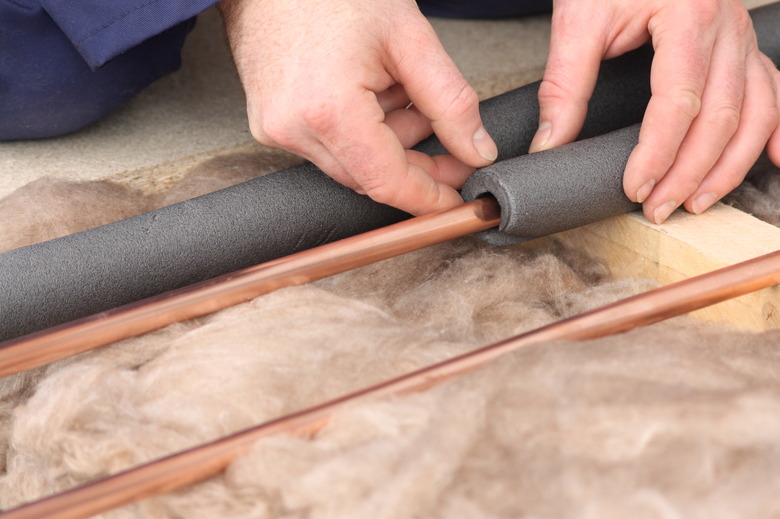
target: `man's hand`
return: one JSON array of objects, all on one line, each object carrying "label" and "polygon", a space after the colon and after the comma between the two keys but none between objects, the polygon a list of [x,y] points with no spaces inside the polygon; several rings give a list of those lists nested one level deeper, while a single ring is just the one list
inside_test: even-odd
[{"label": "man's hand", "polygon": [[739,184],[769,141],[769,152],[776,164],[780,164],[780,134],[778,130],[778,86],[780,78],[774,65],[757,49],[755,33],[745,8],[736,0],[556,0],[554,4],[551,47],[545,75],[539,91],[540,127],[531,147],[532,152],[574,141],[582,126],[601,59],[614,57],[638,47],[650,39],[656,51],[651,72],[652,96],[644,117],[638,144],[630,157],[624,176],[624,189],[629,198],[643,204],[645,217],[660,224],[681,204],[692,213],[701,213]]},{"label": "man's hand", "polygon": [[[475,169],[496,160],[497,148],[484,129],[478,111],[478,98],[442,47],[430,24],[420,13],[414,0],[224,0],[221,4],[236,65],[247,96],[249,124],[253,136],[262,144],[287,149],[313,162],[334,179],[379,201],[417,215],[454,206],[462,202],[456,190]],[[453,156],[445,155],[431,158],[408,149],[434,131]]]}]

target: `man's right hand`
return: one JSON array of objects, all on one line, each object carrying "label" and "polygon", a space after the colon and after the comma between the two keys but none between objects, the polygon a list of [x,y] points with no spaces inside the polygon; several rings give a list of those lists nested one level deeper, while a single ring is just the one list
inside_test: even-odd
[{"label": "man's right hand", "polygon": [[[496,146],[481,124],[477,96],[447,54],[427,20],[422,16],[413,0],[330,0],[322,3],[303,0],[224,0],[221,5],[236,65],[246,93],[250,130],[259,143],[289,150],[309,160],[339,182],[382,202],[416,215],[448,208],[463,202],[456,191],[475,168],[490,164],[497,156]],[[452,155],[430,157],[407,149],[426,137],[434,131]]]}]

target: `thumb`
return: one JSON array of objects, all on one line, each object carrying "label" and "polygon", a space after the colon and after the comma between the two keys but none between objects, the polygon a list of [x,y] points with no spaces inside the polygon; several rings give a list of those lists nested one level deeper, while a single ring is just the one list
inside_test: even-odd
[{"label": "thumb", "polygon": [[601,59],[604,53],[604,45],[598,30],[594,30],[590,16],[566,10],[562,13],[554,13],[552,23],[550,49],[544,75],[538,94],[540,112],[539,127],[530,147],[530,153],[546,150],[575,140],[583,125],[587,112],[588,103],[593,92],[598,74]]},{"label": "thumb", "polygon": [[410,98],[419,111],[429,119],[435,133],[450,153],[464,163],[476,167],[484,166],[494,161],[498,154],[496,145],[483,126],[479,111],[479,98],[442,46],[429,24],[429,30],[424,30],[413,38],[407,38],[396,42],[398,48],[392,53],[395,63],[394,75],[404,87]]}]

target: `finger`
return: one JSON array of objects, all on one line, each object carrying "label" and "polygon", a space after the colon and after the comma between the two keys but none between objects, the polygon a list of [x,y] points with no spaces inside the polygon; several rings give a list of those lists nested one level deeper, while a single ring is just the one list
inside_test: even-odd
[{"label": "finger", "polygon": [[360,185],[342,165],[337,158],[333,156],[327,148],[319,142],[313,141],[303,150],[293,152],[314,164],[332,179],[349,188],[364,194]]},{"label": "finger", "polygon": [[[732,32],[718,39],[713,49],[712,59],[703,92],[700,113],[693,121],[680,147],[672,166],[654,188],[643,204],[644,213],[649,220],[659,224],[666,220],[673,211],[696,191],[704,178],[718,160],[737,129],[741,116],[747,115],[743,109],[746,78],[746,56],[749,52],[744,35]],[[763,68],[757,57],[749,61],[755,61],[759,69]],[[766,72],[760,80],[766,82]]]},{"label": "finger", "polygon": [[380,106],[386,113],[398,109],[407,107],[410,103],[410,99],[403,85],[399,84],[395,84],[386,90],[376,94],[377,100]]},{"label": "finger", "polygon": [[[780,167],[780,126],[773,131],[766,148],[769,157],[776,166]],[[777,106],[780,106],[780,71],[777,70],[772,62],[767,57],[764,60],[771,77],[772,77],[774,89],[775,89]]]},{"label": "finger", "polygon": [[560,9],[554,9],[551,32],[550,49],[543,79],[540,85],[538,96],[540,110],[539,127],[529,149],[531,153],[545,150],[575,140],[581,129],[587,113],[587,106],[594,89],[600,65],[605,49],[604,35],[607,31],[601,29],[599,19],[595,22],[598,27],[593,27],[594,21],[591,16],[583,17],[580,12],[574,12],[568,7],[575,4],[560,4]]},{"label": "finger", "polygon": [[[413,41],[397,41],[387,47],[392,63],[394,77],[405,86],[406,91],[417,108],[431,121],[433,129],[448,151],[463,162],[476,167],[484,166],[494,161],[498,154],[496,145],[484,128],[479,111],[478,97],[441,45],[432,28],[428,27]],[[427,52],[419,52],[422,47]]]},{"label": "finger", "polygon": [[410,148],[431,135],[432,131],[431,122],[418,110],[414,106],[407,109],[398,109],[387,113],[385,117],[385,123],[398,137],[401,143],[404,148]]},{"label": "finger", "polygon": [[437,182],[440,182],[456,189],[460,189],[468,178],[475,170],[475,168],[464,164],[454,157],[447,154],[432,156],[412,150],[407,150],[407,159],[410,164],[414,164],[422,169]]},{"label": "finger", "polygon": [[624,190],[632,201],[644,202],[672,165],[693,121],[699,113],[715,37],[712,29],[702,28],[694,17],[675,16],[665,11],[663,19],[651,21],[651,33],[656,51],[651,70],[651,96],[641,127],[638,144],[629,158],[624,175]]},{"label": "finger", "polygon": [[778,110],[777,91],[774,77],[758,56],[759,52],[755,50],[750,55],[747,64],[747,85],[742,117],[736,132],[716,164],[709,172],[693,194],[685,202],[686,209],[696,215],[701,213],[740,184],[763,150],[765,142],[776,129],[778,122]]},{"label": "finger", "polygon": [[[330,152],[316,139],[304,132],[295,131],[293,124],[284,132],[275,130],[268,132],[262,127],[262,120],[258,117],[254,119],[250,117],[250,129],[253,136],[258,142],[266,146],[284,149],[301,157],[313,163],[329,176],[338,182],[352,189],[358,189],[359,186]],[[270,137],[269,133],[275,137]]]},{"label": "finger", "polygon": [[390,205],[412,214],[421,214],[452,207],[463,201],[453,188],[435,180],[421,167],[407,161],[407,154],[395,132],[384,123],[385,116],[371,92],[365,91],[349,96],[351,111],[347,117],[344,110],[332,108],[328,117],[318,118],[319,124],[311,128],[318,134],[323,145],[349,175],[360,190],[378,202]]}]

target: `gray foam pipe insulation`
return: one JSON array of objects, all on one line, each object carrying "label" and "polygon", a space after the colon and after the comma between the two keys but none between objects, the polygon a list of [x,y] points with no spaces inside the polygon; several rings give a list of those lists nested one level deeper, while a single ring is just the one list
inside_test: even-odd
[{"label": "gray foam pipe insulation", "polygon": [[[308,163],[210,194],[90,230],[0,254],[0,340],[6,340],[168,291],[402,220],[406,214],[374,202],[334,182]],[[580,142],[557,149],[524,157],[536,129],[538,118],[538,82],[482,102],[480,108],[485,126],[499,147],[499,161],[475,174],[462,191],[467,198],[491,192],[502,206],[501,228],[485,236],[492,243],[506,243],[563,230],[635,208],[622,193],[622,170],[637,137],[636,128],[623,129],[640,122],[649,97],[649,70],[653,52],[646,47],[603,63]],[[777,63],[780,58],[780,2],[752,11],[760,48]],[[422,142],[416,149],[432,154],[445,152],[436,138]]]}]

